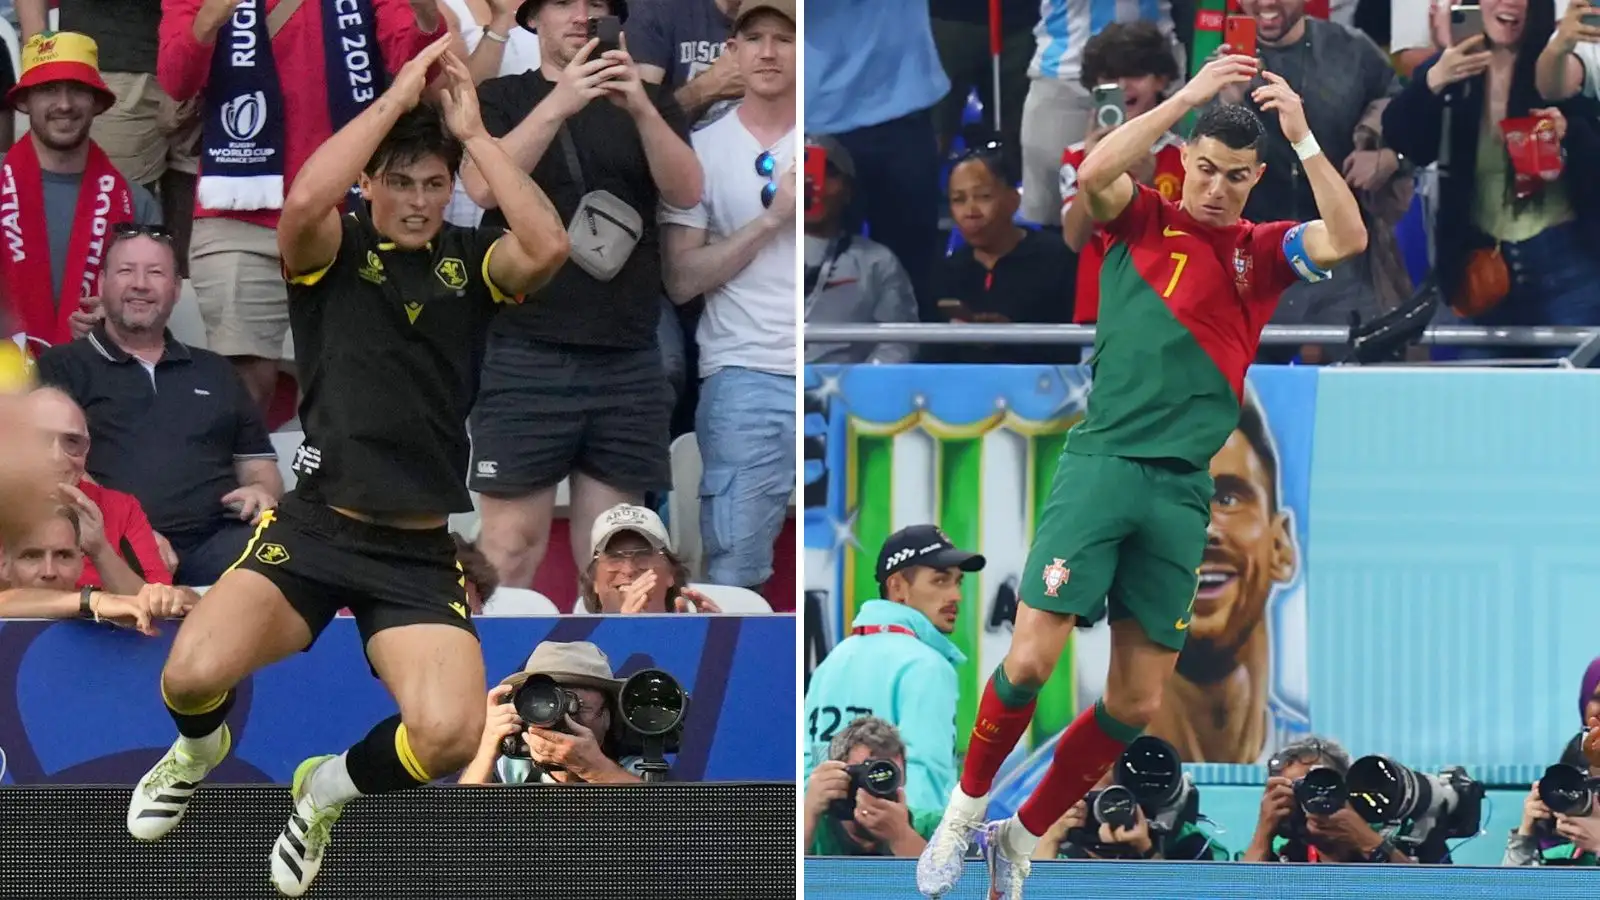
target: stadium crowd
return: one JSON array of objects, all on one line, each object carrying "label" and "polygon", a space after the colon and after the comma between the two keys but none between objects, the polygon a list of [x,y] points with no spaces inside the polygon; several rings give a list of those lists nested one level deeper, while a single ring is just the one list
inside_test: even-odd
[{"label": "stadium crowd", "polygon": [[[1076,199],[1078,166],[1102,137],[1169,97],[1224,42],[1224,16],[1250,19],[1257,57],[1301,95],[1311,129],[1357,196],[1370,236],[1368,248],[1324,283],[1296,285],[1285,293],[1272,324],[1340,327],[1394,321],[1493,326],[1600,325],[1600,293],[1591,253],[1600,207],[1590,170],[1600,146],[1600,25],[1586,0],[1484,0],[1463,12],[1453,0],[1225,0],[1176,0],[1145,4],[1089,0],[1002,0],[993,44],[987,2],[890,0],[861,8],[819,3],[807,13],[806,143],[826,162],[805,213],[806,322],[832,325],[886,323],[1095,323],[1102,237]],[[1055,363],[1081,358],[1075,345],[850,344],[808,343],[808,363],[925,361]],[[1244,211],[1250,221],[1315,218],[1310,188],[1291,147],[1266,113],[1265,173]],[[1183,134],[1168,133],[1134,174],[1172,200],[1181,192]],[[1339,347],[1262,345],[1263,362],[1328,362]],[[1501,347],[1433,351],[1435,358],[1528,358],[1533,350]],[[1212,102],[1255,104],[1248,91],[1232,90]]]},{"label": "stadium crowd", "polygon": [[[451,519],[478,613],[784,611],[793,609],[790,507],[794,490],[796,101],[794,0],[475,0],[19,0],[8,10],[18,39],[0,59],[6,253],[0,261],[5,297],[0,369],[53,449],[58,514],[4,543],[0,587],[56,589],[72,597],[33,606],[0,600],[0,616],[79,616],[78,590],[94,589],[92,615],[127,622],[182,611],[239,560],[263,515],[324,461],[295,413],[302,380],[276,228],[291,186],[310,155],[372,100],[402,65],[444,34],[476,82],[485,127],[546,192],[569,229],[573,252],[548,285],[496,314],[477,353],[469,486],[474,504]],[[469,160],[448,192],[445,220],[469,228],[506,228],[506,218]],[[433,274],[447,288],[465,281],[458,261],[440,258]],[[404,308],[414,329],[430,325],[420,303]],[[345,209],[363,216],[363,201],[354,192]],[[428,204],[446,198],[421,184]]]}]

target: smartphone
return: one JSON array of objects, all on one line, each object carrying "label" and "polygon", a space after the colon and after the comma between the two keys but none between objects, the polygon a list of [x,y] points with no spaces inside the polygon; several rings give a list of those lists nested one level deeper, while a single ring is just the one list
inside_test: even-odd
[{"label": "smartphone", "polygon": [[1600,27],[1600,13],[1587,13],[1581,16],[1581,22],[1584,26],[1591,27]]},{"label": "smartphone", "polygon": [[945,298],[937,301],[937,307],[949,320],[970,323],[976,321],[976,313],[960,299],[954,298]]},{"label": "smartphone", "polygon": [[1483,20],[1481,8],[1477,4],[1453,7],[1450,12],[1450,30],[1452,46],[1457,45],[1475,36],[1483,33]]},{"label": "smartphone", "polygon": [[590,58],[596,58],[608,51],[620,49],[622,31],[621,20],[616,16],[589,17],[587,25],[587,34],[590,39],[598,39],[599,43]]},{"label": "smartphone", "polygon": [[1095,122],[1097,128],[1113,128],[1121,125],[1126,119],[1125,93],[1119,84],[1102,84],[1092,89],[1092,101],[1095,111]]},{"label": "smartphone", "polygon": [[825,148],[808,144],[805,148],[804,164],[805,194],[805,216],[810,217],[819,213],[821,190],[826,178],[827,153]]},{"label": "smartphone", "polygon": [[1229,15],[1225,21],[1223,41],[1233,54],[1255,57],[1258,51],[1257,24],[1253,18],[1245,15]]}]

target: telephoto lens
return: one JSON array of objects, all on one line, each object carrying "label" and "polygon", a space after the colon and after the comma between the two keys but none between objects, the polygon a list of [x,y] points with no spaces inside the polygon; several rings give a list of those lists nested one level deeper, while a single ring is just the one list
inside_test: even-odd
[{"label": "telephoto lens", "polygon": [[1419,812],[1428,810],[1432,802],[1431,784],[1408,768],[1387,757],[1374,755],[1360,758],[1352,764],[1346,779],[1350,801],[1356,812],[1369,822],[1397,822],[1416,817]]},{"label": "telephoto lens", "polygon": [[1129,744],[1115,764],[1113,778],[1115,783],[1130,790],[1141,806],[1151,815],[1177,805],[1182,796],[1184,784],[1181,758],[1173,746],[1160,738],[1150,735],[1142,735]]},{"label": "telephoto lens", "polygon": [[1578,818],[1590,816],[1594,809],[1594,792],[1584,771],[1569,765],[1557,764],[1549,767],[1538,782],[1538,794],[1542,802],[1555,814]]},{"label": "telephoto lens", "polygon": [[[532,727],[563,732],[568,730],[564,719],[569,715],[577,716],[581,702],[576,694],[561,687],[549,675],[533,674],[517,687],[510,700],[522,722],[522,728]],[[520,728],[519,732],[502,738],[500,749],[501,755],[523,759],[531,757]]]},{"label": "telephoto lens", "polygon": [[1333,815],[1344,808],[1349,798],[1344,781],[1337,770],[1329,767],[1318,767],[1312,769],[1303,777],[1293,782],[1294,795],[1299,806],[1306,814],[1325,816]]},{"label": "telephoto lens", "polygon": [[1112,784],[1101,791],[1095,798],[1092,809],[1095,819],[1111,826],[1113,830],[1131,828],[1136,824],[1138,801],[1133,791],[1122,785]]}]

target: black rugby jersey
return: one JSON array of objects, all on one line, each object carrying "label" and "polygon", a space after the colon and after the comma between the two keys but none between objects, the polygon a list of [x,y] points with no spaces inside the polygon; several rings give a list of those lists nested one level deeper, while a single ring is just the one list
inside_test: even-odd
[{"label": "black rugby jersey", "polygon": [[448,224],[426,249],[405,252],[383,238],[364,215],[348,214],[342,218],[342,239],[337,258],[325,269],[289,279],[289,314],[302,393],[300,414],[306,437],[293,462],[299,496],[313,502],[379,515],[448,514],[472,509],[465,483],[469,456],[466,422],[475,393],[483,340],[497,303],[517,302],[487,281],[488,260],[494,244],[505,232],[498,228],[467,229]]}]

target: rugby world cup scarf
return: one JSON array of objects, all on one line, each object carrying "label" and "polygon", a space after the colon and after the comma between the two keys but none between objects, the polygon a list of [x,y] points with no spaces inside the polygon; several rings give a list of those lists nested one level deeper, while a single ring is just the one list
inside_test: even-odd
[{"label": "rugby world cup scarf", "polygon": [[[243,0],[217,36],[211,62],[202,135],[203,153],[198,198],[203,207],[215,210],[281,209],[284,199],[286,112],[272,45],[275,30],[265,10],[267,0]],[[335,132],[346,125],[375,100],[385,87],[386,75],[378,45],[374,0],[319,0],[329,113]],[[280,0],[281,4],[301,5],[295,0]]]},{"label": "rugby world cup scarf", "polygon": [[71,342],[70,318],[85,297],[99,296],[102,265],[115,225],[134,220],[133,197],[129,185],[108,157],[93,141],[88,144],[88,157],[80,185],[58,298],[52,295],[53,271],[42,184],[42,172],[33,137],[29,136],[13,145],[0,167],[0,231],[4,231],[5,247],[0,253],[0,268],[12,307],[12,324],[35,350]]}]

